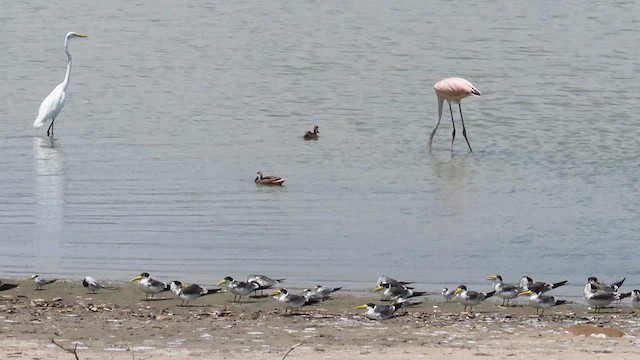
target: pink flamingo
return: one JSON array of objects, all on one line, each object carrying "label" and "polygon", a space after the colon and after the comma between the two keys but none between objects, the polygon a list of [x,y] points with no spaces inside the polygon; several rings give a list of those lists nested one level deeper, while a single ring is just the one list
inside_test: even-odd
[{"label": "pink flamingo", "polygon": [[479,96],[481,95],[480,91],[476,88],[466,79],[455,77],[451,77],[438,81],[434,86],[435,91],[438,98],[438,118],[430,135],[428,147],[431,150],[433,138],[440,123],[442,114],[444,99],[448,102],[451,114],[453,129],[452,136],[451,149],[452,151],[456,133],[451,103],[458,103],[463,129],[463,135],[472,153],[472,150],[467,137],[460,103],[462,99],[470,95]]}]

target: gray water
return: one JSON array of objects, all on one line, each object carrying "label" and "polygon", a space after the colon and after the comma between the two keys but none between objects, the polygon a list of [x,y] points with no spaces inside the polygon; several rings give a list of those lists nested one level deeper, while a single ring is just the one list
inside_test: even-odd
[{"label": "gray water", "polygon": [[[287,279],[291,287],[324,283],[368,289],[381,273],[414,282],[428,290],[465,283],[487,288],[486,275],[498,273],[511,282],[526,274],[545,281],[569,280],[574,287],[565,287],[564,294],[578,296],[587,276],[595,275],[609,282],[626,276],[630,288],[640,283],[638,266],[640,113],[640,6],[638,2],[390,1],[325,2],[135,1],[42,3],[36,0],[3,3],[0,63],[4,108],[0,145],[0,275],[21,278],[33,274],[77,279],[89,274],[100,279],[126,280],[145,270],[160,279],[212,283],[227,275],[240,278],[253,271]],[[448,75],[468,78],[483,94],[462,102],[473,153],[469,153],[461,135],[450,153],[451,124],[447,112],[435,137],[433,152],[427,152],[426,141],[438,113],[432,84]],[[31,127],[41,101],[63,78],[66,64],[62,40],[68,31],[87,33],[89,38],[70,41],[74,64],[65,107],[56,122],[54,139]],[[256,171],[289,178],[283,188],[258,188],[253,181]],[[303,141],[302,134],[318,124],[320,141]]]}]

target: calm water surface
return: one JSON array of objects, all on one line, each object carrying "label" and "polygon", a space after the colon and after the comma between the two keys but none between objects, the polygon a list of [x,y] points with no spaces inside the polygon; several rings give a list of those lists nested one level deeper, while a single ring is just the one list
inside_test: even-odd
[{"label": "calm water surface", "polygon": [[[89,274],[102,279],[125,280],[145,270],[162,279],[214,283],[225,275],[243,277],[254,271],[288,279],[290,287],[323,283],[368,289],[381,273],[416,281],[428,291],[463,283],[486,289],[485,276],[497,272],[510,282],[525,274],[548,281],[567,279],[575,286],[563,289],[565,296],[578,295],[587,276],[596,275],[609,282],[627,276],[630,289],[640,284],[638,265],[640,113],[640,39],[639,2],[623,1],[586,4],[582,1],[518,3],[509,1],[450,2],[446,1],[261,2],[157,1],[67,2],[65,7],[36,1],[8,2],[0,15],[3,31],[0,41],[1,94],[5,102],[0,141],[0,276],[25,277],[33,273],[77,279]],[[482,97],[462,101],[473,152],[469,154],[461,137],[449,152],[451,125],[445,116],[429,154],[425,142],[438,113],[432,83],[451,75],[466,77],[482,91]],[[74,64],[65,107],[59,117],[53,141],[31,126],[41,101],[64,76],[66,61],[62,42],[67,31],[85,32],[90,38],[70,41]],[[284,188],[257,188],[253,182],[256,170],[289,178]],[[301,134],[318,124],[321,140],[306,143]]]}]

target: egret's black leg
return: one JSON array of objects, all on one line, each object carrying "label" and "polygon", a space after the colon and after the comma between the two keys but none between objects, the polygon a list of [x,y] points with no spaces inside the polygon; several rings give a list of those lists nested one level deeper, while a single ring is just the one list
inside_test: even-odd
[{"label": "egret's black leg", "polygon": [[47,131],[47,136],[49,136],[53,137],[53,129],[55,118],[52,118],[52,121]]}]

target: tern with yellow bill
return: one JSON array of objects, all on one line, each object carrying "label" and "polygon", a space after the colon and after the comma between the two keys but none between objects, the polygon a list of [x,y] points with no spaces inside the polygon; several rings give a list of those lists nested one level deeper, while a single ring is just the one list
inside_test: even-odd
[{"label": "tern with yellow bill", "polygon": [[170,290],[170,286],[165,283],[151,278],[149,273],[144,272],[130,280],[130,282],[138,282],[138,283],[142,290],[146,295],[145,300],[153,299],[154,295],[158,294],[162,292]]},{"label": "tern with yellow bill", "polygon": [[285,314],[288,308],[292,313],[294,309],[297,309],[307,304],[307,298],[301,295],[293,294],[284,288],[280,289],[276,289],[273,293],[275,299],[281,303],[286,307]]},{"label": "tern with yellow bill", "polygon": [[495,296],[499,297],[503,299],[502,306],[508,306],[511,299],[516,299],[519,293],[523,291],[520,287],[513,284],[508,284],[503,282],[501,275],[491,275],[487,277],[487,280],[493,281],[493,284],[495,292]]},{"label": "tern with yellow bill", "polygon": [[466,311],[468,306],[470,313],[473,309],[473,307],[479,304],[483,301],[491,297],[495,294],[495,290],[487,293],[468,290],[465,285],[459,285],[454,294],[459,296],[459,302],[464,305],[464,310]]},{"label": "tern with yellow bill", "polygon": [[554,296],[548,295],[543,295],[539,293],[536,293],[530,290],[526,290],[518,294],[518,296],[529,296],[529,304],[536,309],[536,314],[542,316],[545,310],[554,306],[560,305],[565,303],[568,301],[558,299]]},{"label": "tern with yellow bill", "polygon": [[383,320],[388,319],[396,315],[395,314],[402,306],[401,304],[383,305],[378,305],[371,303],[360,305],[355,307],[355,309],[366,309],[364,315],[368,318],[372,320]]},{"label": "tern with yellow bill", "polygon": [[381,292],[383,300],[390,300],[394,298],[408,298],[425,295],[427,293],[423,291],[415,291],[399,283],[394,284],[390,283],[386,283],[375,288],[374,291]]},{"label": "tern with yellow bill", "polygon": [[260,288],[260,284],[254,281],[250,282],[244,282],[236,280],[229,276],[228,276],[218,282],[217,286],[225,285],[227,290],[234,294],[234,302],[240,302],[243,295],[248,295],[253,292]]},{"label": "tern with yellow bill", "polygon": [[285,278],[273,279],[265,275],[259,274],[249,274],[246,281],[248,283],[254,282],[258,283],[260,287],[255,291],[257,295],[257,290],[260,290],[262,296],[263,290],[269,289],[276,285],[277,285],[287,279]]},{"label": "tern with yellow bill", "polygon": [[220,291],[222,289],[207,289],[200,285],[196,284],[187,285],[176,280],[171,282],[170,287],[172,292],[178,297],[182,300],[180,307],[185,305],[189,307],[189,302],[190,302],[204,296],[212,294]]},{"label": "tern with yellow bill", "polygon": [[617,300],[621,300],[627,297],[631,296],[631,292],[626,293],[622,293],[606,291],[602,290],[595,284],[591,282],[588,282],[585,287],[583,296],[585,300],[588,304],[594,308],[594,312],[600,312],[601,309],[609,305],[613,302]]},{"label": "tern with yellow bill", "polygon": [[303,292],[303,296],[305,296],[308,300],[312,302],[316,302],[328,299],[333,293],[343,288],[341,287],[337,287],[335,288],[331,287],[327,287],[320,285],[318,285],[312,289],[305,289]]},{"label": "tern with yellow bill", "polygon": [[411,284],[413,282],[400,281],[385,275],[381,275],[378,279],[376,283],[376,287],[383,286],[386,284],[390,284],[394,285],[398,284],[406,286],[407,285]]}]

